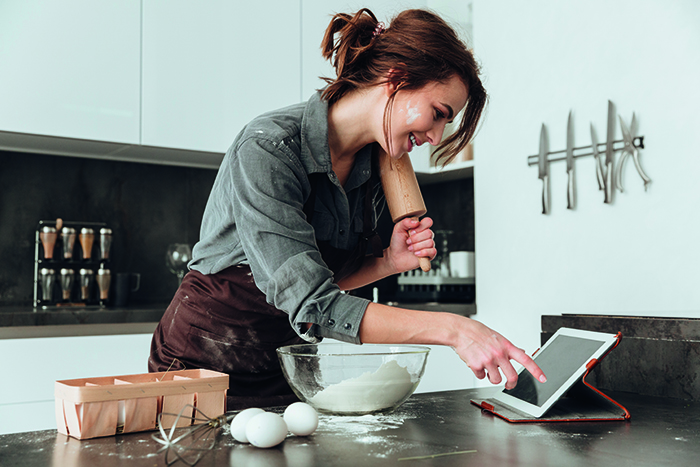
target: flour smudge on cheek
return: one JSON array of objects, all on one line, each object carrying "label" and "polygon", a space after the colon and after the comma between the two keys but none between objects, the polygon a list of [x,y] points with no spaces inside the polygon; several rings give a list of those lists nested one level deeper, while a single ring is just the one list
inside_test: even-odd
[{"label": "flour smudge on cheek", "polygon": [[406,106],[407,116],[406,124],[408,125],[412,124],[415,120],[421,116],[421,115],[418,111],[417,107],[411,107],[411,103],[412,102],[408,101]]}]

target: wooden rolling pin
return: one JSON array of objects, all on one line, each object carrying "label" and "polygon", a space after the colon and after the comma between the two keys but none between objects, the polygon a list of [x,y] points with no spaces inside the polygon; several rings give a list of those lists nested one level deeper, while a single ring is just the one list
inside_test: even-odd
[{"label": "wooden rolling pin", "polygon": [[[377,144],[378,151],[380,174],[381,181],[392,220],[395,224],[405,218],[410,218],[417,220],[427,212],[414,170],[409,157],[407,153],[398,159],[393,159]],[[419,257],[419,263],[422,270],[427,273],[431,268],[430,260],[426,257]]]}]

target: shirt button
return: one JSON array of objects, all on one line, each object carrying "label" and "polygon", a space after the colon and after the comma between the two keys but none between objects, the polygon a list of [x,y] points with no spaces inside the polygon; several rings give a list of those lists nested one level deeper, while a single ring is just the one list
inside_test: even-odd
[{"label": "shirt button", "polygon": [[349,330],[353,327],[352,326],[350,323],[347,323],[344,325],[344,329]]},{"label": "shirt button", "polygon": [[345,231],[342,229],[340,229],[339,232],[340,235],[344,235]]},{"label": "shirt button", "polygon": [[334,326],[335,322],[335,320],[333,319],[329,319],[328,321],[328,325],[330,326]]}]

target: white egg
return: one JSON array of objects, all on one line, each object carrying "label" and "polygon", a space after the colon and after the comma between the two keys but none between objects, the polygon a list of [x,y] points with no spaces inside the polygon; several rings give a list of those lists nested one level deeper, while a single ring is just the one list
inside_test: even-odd
[{"label": "white egg", "polygon": [[265,412],[254,416],[249,420],[246,426],[246,436],[249,442],[254,446],[261,448],[267,448],[275,446],[281,443],[286,438],[288,431],[286,423],[279,415],[269,412]]},{"label": "white egg", "polygon": [[284,413],[284,420],[288,427],[289,431],[298,436],[307,436],[314,432],[318,426],[318,415],[315,409],[311,406],[302,402],[296,402],[287,407]]},{"label": "white egg", "polygon": [[230,428],[231,434],[234,439],[242,443],[249,443],[248,439],[246,436],[246,426],[249,420],[256,415],[264,413],[263,409],[257,408],[248,408],[238,413],[231,422]]}]

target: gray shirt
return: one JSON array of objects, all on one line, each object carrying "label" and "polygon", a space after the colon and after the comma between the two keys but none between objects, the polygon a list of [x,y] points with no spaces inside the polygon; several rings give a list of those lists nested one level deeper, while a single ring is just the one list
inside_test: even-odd
[{"label": "gray shirt", "polygon": [[[369,300],[342,293],[333,280],[333,273],[322,260],[316,241],[327,241],[335,248],[350,250],[356,246],[363,230],[363,191],[359,188],[369,180],[372,172],[371,147],[367,146],[360,151],[345,186],[341,186],[332,168],[328,140],[328,104],[317,93],[306,102],[268,113],[253,120],[239,134],[223,159],[204,212],[199,241],[194,248],[190,268],[210,275],[237,264],[249,264],[257,287],[265,294],[268,303],[289,314],[290,323],[299,335],[310,342],[318,342],[325,337],[360,344],[358,333],[360,323]],[[317,182],[315,208],[311,223],[307,221],[303,208],[311,192],[310,174],[326,174]],[[377,183],[373,190],[373,207],[381,191]],[[302,323],[314,323],[306,333],[302,328]],[[377,214],[372,212],[373,228],[376,224]]]}]

